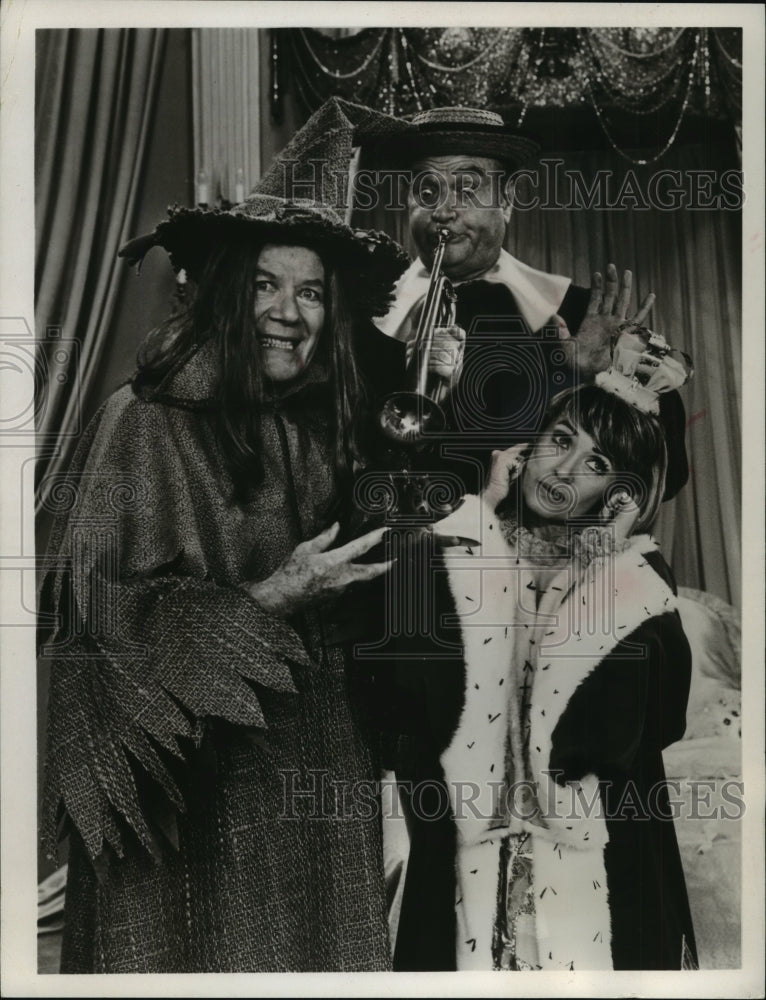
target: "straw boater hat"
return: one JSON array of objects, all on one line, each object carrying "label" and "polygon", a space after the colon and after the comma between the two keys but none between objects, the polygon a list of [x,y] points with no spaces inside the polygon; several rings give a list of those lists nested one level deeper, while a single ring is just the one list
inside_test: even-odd
[{"label": "straw boater hat", "polygon": [[407,166],[424,157],[454,154],[466,154],[497,159],[511,171],[538,157],[541,147],[533,138],[507,126],[500,115],[491,111],[466,107],[444,107],[421,111],[407,118],[410,128],[393,135],[378,143],[378,152],[387,160],[402,166]]}]

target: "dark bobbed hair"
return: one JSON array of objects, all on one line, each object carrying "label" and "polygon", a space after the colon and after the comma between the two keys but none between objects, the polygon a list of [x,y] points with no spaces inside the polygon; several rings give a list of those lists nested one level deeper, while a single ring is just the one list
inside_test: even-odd
[{"label": "dark bobbed hair", "polygon": [[[198,280],[186,292],[187,301],[180,312],[170,317],[147,337],[138,352],[138,370],[133,382],[134,391],[144,398],[151,398],[165,378],[184,364],[194,351],[210,340],[216,342],[220,373],[216,402],[219,438],[234,485],[234,501],[243,502],[264,479],[260,442],[262,411],[270,388],[260,366],[254,330],[256,268],[263,246],[276,243],[272,238],[258,244],[249,239],[229,240],[212,251]],[[325,321],[312,363],[324,359],[328,370],[328,379],[334,402],[335,432],[334,465],[339,484],[347,482],[362,459],[359,413],[368,404],[366,387],[354,360],[353,335],[356,318],[351,311],[344,277],[325,259],[321,259],[325,270]]]},{"label": "dark bobbed hair", "polygon": [[663,496],[667,469],[667,451],[664,428],[658,416],[640,410],[616,395],[596,385],[589,385],[567,390],[554,397],[545,417],[544,426],[548,427],[565,417],[592,437],[599,448],[610,460],[618,475],[616,481],[608,488],[606,498],[624,488],[632,495],[641,512],[633,530],[637,532],[650,530],[656,519]]}]

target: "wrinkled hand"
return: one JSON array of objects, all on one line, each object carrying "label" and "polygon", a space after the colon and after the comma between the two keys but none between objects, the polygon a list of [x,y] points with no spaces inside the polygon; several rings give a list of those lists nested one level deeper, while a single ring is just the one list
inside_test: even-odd
[{"label": "wrinkled hand", "polygon": [[266,610],[281,617],[287,617],[330,598],[336,597],[352,584],[373,579],[388,571],[392,565],[391,561],[356,565],[353,560],[363,555],[382,540],[386,528],[376,529],[336,549],[328,551],[338,534],[339,526],[337,522],[319,535],[298,545],[271,576],[262,581],[246,583],[241,586]]},{"label": "wrinkled hand", "polygon": [[462,365],[463,353],[466,336],[465,330],[457,325],[434,328],[432,344],[428,367],[430,372],[449,382],[453,382],[458,379]]},{"label": "wrinkled hand", "polygon": [[611,498],[600,513],[599,524],[587,527],[573,538],[573,555],[576,566],[581,570],[595,560],[604,560],[623,550],[640,514],[639,507],[627,491],[621,491]]},{"label": "wrinkled hand", "polygon": [[482,493],[482,497],[490,506],[494,510],[508,495],[511,483],[516,479],[520,472],[525,459],[523,453],[530,447],[525,442],[502,451],[494,450],[492,454],[492,461],[486,485]]},{"label": "wrinkled hand", "polygon": [[[598,271],[592,275],[591,295],[585,316],[573,339],[565,325],[559,331],[560,339],[566,343],[569,367],[576,368],[582,378],[592,378],[595,374],[608,368],[611,360],[610,347],[612,337],[620,325],[626,321],[632,290],[632,271],[624,271],[620,280],[614,264],[609,264],[606,273],[606,284]],[[651,292],[643,301],[637,312],[629,319],[632,323],[641,324],[651,310],[656,296]]]}]

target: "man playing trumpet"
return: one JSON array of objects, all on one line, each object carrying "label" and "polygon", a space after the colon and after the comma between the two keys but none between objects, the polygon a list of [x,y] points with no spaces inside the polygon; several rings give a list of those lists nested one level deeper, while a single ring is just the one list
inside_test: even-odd
[{"label": "man playing trumpet", "polygon": [[[541,272],[513,257],[503,247],[512,213],[513,172],[540,152],[534,141],[507,128],[499,114],[472,108],[441,108],[421,112],[412,118],[413,129],[386,139],[385,162],[411,171],[407,201],[410,232],[419,254],[396,285],[394,305],[377,325],[386,334],[409,345],[415,337],[421,305],[428,290],[439,231],[446,230],[449,235],[440,268],[456,290],[456,325],[435,331],[430,364],[451,390],[446,407],[448,436],[454,442],[448,467],[460,476],[468,492],[480,488],[492,449],[526,440],[537,431],[548,402],[558,391],[590,378],[608,363],[609,342],[627,315],[632,289],[632,273],[626,270],[620,279],[614,264],[607,267],[606,280],[594,273],[591,291],[573,284],[569,277]],[[674,471],[667,485],[666,500],[676,494],[689,476],[684,449],[670,463]],[[674,392],[663,403],[663,417],[676,429],[684,426],[685,416],[680,397]],[[641,324],[654,304],[654,294],[646,297],[631,321]]]}]

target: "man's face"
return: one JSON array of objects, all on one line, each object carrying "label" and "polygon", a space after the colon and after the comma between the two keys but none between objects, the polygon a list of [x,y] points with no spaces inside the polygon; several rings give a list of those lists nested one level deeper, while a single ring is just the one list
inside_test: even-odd
[{"label": "man's face", "polygon": [[452,234],[443,258],[443,271],[452,280],[461,281],[479,277],[490,269],[498,259],[511,213],[511,206],[503,191],[503,168],[499,162],[491,158],[466,155],[441,155],[420,160],[413,166],[413,180],[408,193],[409,222],[412,235],[424,264],[431,268],[439,229],[446,228]]},{"label": "man's face", "polygon": [[322,261],[314,251],[306,247],[267,245],[262,250],[257,263],[255,310],[256,335],[262,365],[265,376],[275,382],[285,382],[298,377],[307,367],[315,352],[324,323],[325,313],[325,275]]}]

